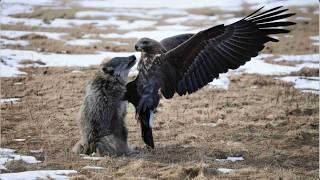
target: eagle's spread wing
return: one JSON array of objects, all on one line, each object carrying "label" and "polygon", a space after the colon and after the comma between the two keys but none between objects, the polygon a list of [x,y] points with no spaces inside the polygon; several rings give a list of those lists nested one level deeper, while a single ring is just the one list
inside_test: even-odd
[{"label": "eagle's spread wing", "polygon": [[182,35],[178,35],[166,38],[160,41],[160,43],[166,50],[170,50],[178,46],[187,40],[195,34],[180,34]]},{"label": "eagle's spread wing", "polygon": [[138,112],[143,112],[145,109],[155,107],[150,100],[161,88],[162,94],[167,98],[171,98],[176,91],[180,95],[189,94],[194,92],[201,88],[219,76],[219,73],[224,73],[231,69],[235,69],[244,64],[253,57],[257,56],[259,51],[263,49],[265,43],[270,41],[277,42],[278,40],[271,37],[268,35],[283,33],[287,33],[290,31],[280,27],[294,25],[295,23],[282,20],[295,14],[282,14],[288,9],[281,9],[281,7],[276,7],[261,13],[257,13],[263,8],[259,9],[248,16],[232,24],[226,26],[220,25],[199,32],[180,45],[157,58],[152,66],[150,70],[149,79],[144,91],[138,107]]},{"label": "eagle's spread wing", "polygon": [[[163,59],[169,63],[175,66],[176,75],[178,80],[175,89],[178,94],[181,95],[188,93],[192,93],[204,86],[219,76],[219,73],[224,73],[231,69],[235,69],[244,64],[253,57],[257,56],[259,52],[264,48],[264,44],[269,41],[277,42],[278,40],[267,35],[283,33],[288,33],[289,30],[278,28],[284,26],[289,26],[296,23],[290,22],[273,22],[275,21],[292,16],[294,14],[280,14],[288,9],[279,10],[280,7],[278,7],[256,15],[252,14],[241,20],[227,26],[221,25],[202,31],[198,33],[190,39],[176,48],[165,54]],[[171,94],[172,92],[164,92]]]}]

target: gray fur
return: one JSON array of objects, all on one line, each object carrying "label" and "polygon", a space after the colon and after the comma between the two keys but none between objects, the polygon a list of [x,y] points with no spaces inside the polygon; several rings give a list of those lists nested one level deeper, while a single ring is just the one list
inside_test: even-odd
[{"label": "gray fur", "polygon": [[78,121],[80,129],[80,139],[74,147],[73,150],[75,153],[88,154],[95,152],[100,156],[109,155],[120,155],[130,153],[130,150],[127,143],[127,139],[128,133],[125,125],[125,121],[127,101],[122,100],[126,90],[126,85],[128,73],[130,69],[135,63],[135,56],[129,56],[131,57],[115,58],[101,65],[101,67],[93,79],[89,83],[86,90],[86,94],[78,115]]}]

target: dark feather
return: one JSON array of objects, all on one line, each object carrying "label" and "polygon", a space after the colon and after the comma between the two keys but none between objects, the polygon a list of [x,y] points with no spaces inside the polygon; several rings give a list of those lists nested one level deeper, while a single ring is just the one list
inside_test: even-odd
[{"label": "dark feather", "polygon": [[176,47],[187,40],[195,34],[180,34],[182,35],[178,35],[166,38],[160,41],[160,43],[166,50],[170,50]]},{"label": "dark feather", "polygon": [[274,23],[269,23],[259,24],[258,27],[261,28],[275,27],[284,26],[289,26],[297,24],[293,22],[272,22]]},{"label": "dark feather", "polygon": [[256,13],[262,9],[263,7],[259,9],[253,13],[247,16],[245,19],[250,18],[254,18],[268,13],[272,11],[277,10],[283,7],[284,6],[277,6],[279,7],[272,8],[268,10],[258,14],[254,15]]},{"label": "dark feather", "polygon": [[[158,57],[159,62],[152,64],[148,71],[146,84],[148,84],[146,88],[144,87],[142,92],[139,92],[141,96],[138,108],[139,110],[150,109],[157,106],[159,102],[152,99],[158,94],[159,88],[166,98],[172,98],[175,92],[181,95],[190,94],[200,89],[215,78],[218,78],[220,73],[224,73],[231,69],[236,69],[254,57],[264,48],[265,44],[270,41],[277,42],[277,39],[270,37],[270,35],[290,32],[284,28],[293,25],[296,23],[287,21],[282,22],[284,19],[294,15],[293,13],[284,14],[287,10],[280,6],[261,12],[260,8],[244,18],[236,22],[226,26],[222,24],[217,26],[211,27],[195,34],[183,34],[163,39],[160,44],[168,51]],[[139,111],[136,113],[145,113]]]},{"label": "dark feather", "polygon": [[283,12],[287,11],[289,9],[283,9],[278,11],[277,11],[267,14],[261,15],[263,16],[259,16],[252,18],[250,18],[250,21],[255,21],[257,19],[262,19],[267,17],[271,17],[275,15],[280,14]]},{"label": "dark feather", "polygon": [[257,23],[261,23],[268,22],[278,20],[290,17],[291,16],[295,15],[295,13],[289,13],[291,14],[278,15],[280,16],[267,17],[263,19],[258,19],[251,22],[253,22],[259,24]]},{"label": "dark feather", "polygon": [[[268,36],[269,35],[290,32],[282,27],[290,26],[296,23],[288,22],[273,22],[295,15],[291,13],[287,14],[280,14],[288,10],[280,7],[276,7],[261,13],[258,10],[245,18],[228,26],[219,25],[200,32],[194,35],[185,42],[163,55],[164,59],[171,64],[181,64],[179,68],[176,70],[183,74],[176,86],[176,90],[179,89],[179,94],[191,93],[199,89],[211,81],[221,73],[225,73],[230,69],[235,69],[244,64],[259,53],[258,52],[264,48],[264,44],[269,41],[276,41],[278,40]],[[202,78],[205,76],[210,77],[211,78]],[[186,83],[186,87],[182,86]]]}]

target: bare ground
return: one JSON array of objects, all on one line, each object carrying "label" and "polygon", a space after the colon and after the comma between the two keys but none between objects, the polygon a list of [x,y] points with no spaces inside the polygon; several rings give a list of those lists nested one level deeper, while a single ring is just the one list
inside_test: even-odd
[{"label": "bare ground", "polygon": [[[29,74],[27,76],[11,78],[1,78],[1,98],[20,97],[19,103],[1,105],[1,146],[13,148],[22,154],[31,155],[44,162],[32,165],[21,162],[13,162],[6,167],[12,172],[41,169],[74,169],[79,172],[72,179],[193,179],[317,179],[319,167],[319,122],[319,96],[294,89],[292,84],[273,79],[271,76],[251,75],[232,76],[229,91],[206,88],[194,94],[181,97],[176,97],[171,100],[162,100],[155,117],[154,132],[156,147],[153,151],[146,149],[141,139],[139,126],[134,119],[134,108],[129,104],[127,119],[127,124],[129,131],[129,143],[139,151],[138,155],[130,157],[107,157],[100,161],[86,160],[70,151],[72,147],[78,139],[79,132],[75,118],[85,92],[85,85],[95,72],[97,67],[82,68],[80,73],[71,72],[77,68],[49,67],[40,68],[30,67],[21,69]],[[311,46],[309,36],[317,34],[319,21],[311,14],[313,20],[308,24],[300,25],[291,32],[295,38],[283,38],[279,44],[269,44],[266,53],[313,53],[318,51],[317,47]],[[47,43],[45,39],[37,39],[32,41],[31,46],[26,48],[35,49],[40,47],[50,52],[57,52],[61,50],[59,42]],[[222,163],[215,160],[228,157],[226,156],[244,156],[244,161]],[[81,168],[87,165],[102,166],[104,170],[85,170]],[[233,173],[225,174],[218,172],[216,168],[228,168],[235,169]],[[303,70],[297,74],[316,74],[317,70]],[[70,48],[71,53],[83,52],[82,48]],[[15,138],[26,138],[25,142],[15,142]],[[31,153],[30,150],[44,149],[41,153]],[[39,16],[47,17],[42,10]],[[8,29],[14,29],[18,27],[4,26]],[[94,48],[90,47],[87,51],[94,52]],[[103,44],[96,49],[103,50]],[[198,13],[202,10],[192,10]],[[65,32],[65,28],[60,31]]]},{"label": "bare ground", "polygon": [[[245,75],[232,77],[229,91],[217,90],[207,88],[192,95],[181,97],[176,97],[172,100],[162,100],[155,121],[154,133],[156,144],[156,149],[150,151],[143,148],[138,124],[134,119],[133,109],[130,105],[127,120],[129,131],[129,143],[142,152],[135,157],[109,157],[98,162],[84,160],[69,151],[78,139],[78,130],[75,118],[84,94],[84,88],[86,83],[94,73],[95,69],[87,69],[79,73],[72,73],[71,69],[57,68],[35,68],[27,70],[38,75],[19,78],[2,78],[2,97],[22,97],[21,102],[14,104],[6,104],[1,107],[2,118],[2,146],[14,148],[23,154],[29,154],[32,149],[44,149],[43,153],[35,156],[44,162],[38,165],[28,166],[29,170],[42,168],[73,169],[80,170],[81,174],[89,178],[99,178],[107,176],[116,177],[126,177],[169,178],[178,179],[190,176],[206,178],[232,177],[237,178],[252,177],[282,177],[291,179],[291,177],[316,177],[318,173],[318,150],[319,131],[318,121],[319,108],[318,95],[300,92],[294,89],[290,84],[275,80],[270,77],[255,75]],[[231,163],[215,162],[216,158],[225,158],[233,155],[242,155],[245,160],[241,162]],[[103,166],[107,170],[99,172],[89,172],[80,169],[88,164]],[[227,175],[218,174],[214,169],[221,167],[231,168],[240,171]],[[15,138],[26,138],[26,142],[14,142]],[[24,85],[14,85],[15,82],[22,82]],[[211,127],[214,122],[217,126]]]}]

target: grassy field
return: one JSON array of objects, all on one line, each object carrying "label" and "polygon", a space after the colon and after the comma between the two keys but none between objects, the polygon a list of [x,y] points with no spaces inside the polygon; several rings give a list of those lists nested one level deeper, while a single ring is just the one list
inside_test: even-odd
[{"label": "grassy field", "polygon": [[[317,94],[303,92],[294,88],[293,84],[277,80],[273,76],[254,74],[231,75],[229,90],[215,89],[208,86],[194,94],[181,97],[177,96],[170,100],[162,99],[154,120],[154,130],[155,150],[149,150],[145,148],[141,138],[139,126],[135,119],[133,106],[128,106],[127,124],[129,131],[129,144],[141,153],[130,157],[106,157],[101,160],[88,160],[70,151],[79,138],[76,116],[84,96],[86,83],[92,78],[96,70],[96,66],[81,68],[81,73],[74,73],[79,67],[37,67],[30,66],[19,69],[28,74],[24,76],[1,78],[1,98],[17,97],[22,99],[17,103],[1,103],[1,146],[15,149],[20,153],[34,156],[43,163],[27,164],[22,161],[12,161],[7,164],[8,172],[17,172],[44,169],[74,169],[80,173],[72,175],[72,179],[221,179],[317,179],[319,171],[319,98]],[[317,14],[311,14],[316,8],[309,7],[306,13],[297,8],[291,10],[311,20],[301,21],[292,29],[291,38],[280,37],[280,43],[267,45],[263,53],[284,54],[309,54],[318,52],[318,47],[312,45],[309,37],[318,34],[319,20]],[[14,40],[28,39],[30,44],[22,49],[34,50],[41,48],[41,52],[68,53],[92,53],[105,50],[120,51],[133,51],[134,38],[120,39],[128,45],[115,45],[107,42],[115,39],[101,38],[102,42],[88,47],[67,45],[60,41],[34,35],[19,38]],[[18,24],[16,25],[2,25],[2,30],[30,30],[67,33],[66,39],[72,39],[87,33],[102,33],[119,32],[115,29],[101,30],[88,25],[77,28],[36,28]],[[19,14],[15,17],[39,18],[50,20],[57,18],[74,18],[74,13],[85,9],[78,7],[71,10],[55,9],[48,10],[40,8],[30,14]],[[292,75],[318,76],[320,70],[312,68],[306,68]],[[203,8],[188,10],[194,13],[205,15],[224,13]],[[230,156],[244,157],[244,161],[230,162],[220,162],[215,159],[224,159]],[[276,62],[271,58],[266,62],[280,64],[295,65],[288,61]],[[89,165],[104,167],[100,170],[90,170],[82,168]],[[218,168],[234,169],[229,173],[221,173]],[[21,46],[9,45],[5,48],[22,50]],[[25,60],[25,64],[41,64],[41,59],[37,62]],[[13,140],[18,138],[26,138],[22,143]],[[30,153],[36,149],[41,149],[41,153]],[[244,9],[239,15],[248,14]],[[156,22],[160,25],[164,22],[160,19]]]}]

